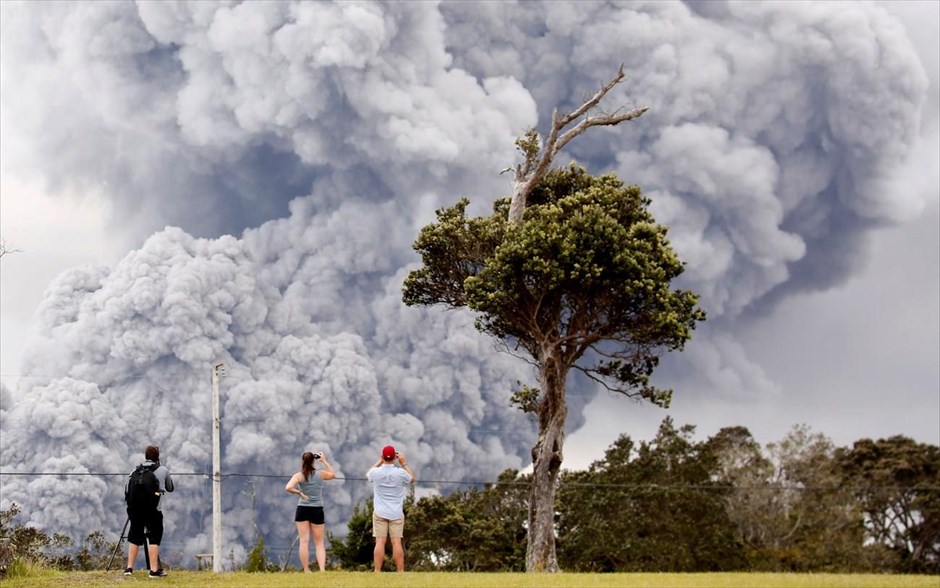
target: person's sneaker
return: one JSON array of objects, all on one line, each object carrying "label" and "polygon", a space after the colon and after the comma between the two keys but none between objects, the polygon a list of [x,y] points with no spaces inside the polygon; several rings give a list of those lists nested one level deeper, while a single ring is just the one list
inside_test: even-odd
[{"label": "person's sneaker", "polygon": [[161,568],[156,571],[150,571],[149,573],[149,577],[151,578],[166,577],[167,575],[165,571]]},{"label": "person's sneaker", "polygon": [[130,575],[133,573],[133,569],[129,567],[124,570],[123,575]]}]

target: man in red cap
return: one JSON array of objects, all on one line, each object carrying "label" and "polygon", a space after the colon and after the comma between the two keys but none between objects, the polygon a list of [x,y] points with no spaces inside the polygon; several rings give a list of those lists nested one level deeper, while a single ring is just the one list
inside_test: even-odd
[{"label": "man in red cap", "polygon": [[[381,572],[385,557],[386,538],[390,536],[392,544],[392,557],[398,572],[404,572],[404,552],[402,544],[404,524],[403,504],[406,494],[406,488],[416,480],[413,470],[407,465],[405,456],[389,445],[383,448],[381,458],[367,471],[367,478],[373,485],[373,534],[376,542],[374,550],[374,566],[376,574]],[[395,466],[393,461],[397,458],[401,468]]]}]

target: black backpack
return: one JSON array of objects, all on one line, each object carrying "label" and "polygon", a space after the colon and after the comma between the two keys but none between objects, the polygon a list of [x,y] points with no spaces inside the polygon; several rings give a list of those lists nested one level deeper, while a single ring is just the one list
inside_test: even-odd
[{"label": "black backpack", "polygon": [[154,472],[158,464],[147,465],[141,464],[130,474],[125,491],[125,500],[129,509],[138,511],[151,510],[157,507],[160,497],[159,482]]}]

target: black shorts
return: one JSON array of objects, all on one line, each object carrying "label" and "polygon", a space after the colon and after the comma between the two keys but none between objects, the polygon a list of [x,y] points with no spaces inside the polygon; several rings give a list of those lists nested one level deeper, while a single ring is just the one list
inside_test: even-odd
[{"label": "black shorts", "polygon": [[128,509],[128,517],[130,521],[129,530],[127,534],[127,539],[129,543],[139,546],[145,544],[145,535],[151,545],[160,545],[164,531],[163,524],[163,516],[161,511],[154,509],[150,511],[139,512]]},{"label": "black shorts", "polygon": [[294,522],[309,522],[316,525],[321,525],[325,523],[324,510],[323,506],[302,506],[298,505],[296,509]]}]

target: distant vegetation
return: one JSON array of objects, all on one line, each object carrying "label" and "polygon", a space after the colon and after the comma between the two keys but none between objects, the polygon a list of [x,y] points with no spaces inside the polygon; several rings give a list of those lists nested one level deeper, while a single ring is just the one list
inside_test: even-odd
[{"label": "distant vegetation", "polygon": [[[563,570],[586,572],[699,572],[710,571],[940,573],[940,448],[900,436],[874,441],[864,438],[849,448],[836,448],[826,437],[799,426],[782,440],[762,449],[744,427],[725,428],[703,442],[692,441],[693,426],[677,428],[666,418],[653,441],[637,443],[623,435],[587,471],[563,472],[559,479],[555,523],[559,563]],[[495,483],[413,501],[406,506],[408,569],[424,570],[496,572],[525,570],[528,477],[511,470],[503,473]],[[354,511],[345,539],[331,538],[333,562],[346,569],[367,569],[371,562],[369,505]]]},{"label": "distant vegetation", "polygon": [[[559,563],[568,572],[732,572],[897,573],[940,574],[940,448],[899,436],[879,440],[861,439],[849,447],[835,447],[827,437],[798,426],[782,440],[762,448],[744,427],[727,427],[705,441],[693,441],[694,426],[676,427],[667,417],[653,441],[637,443],[623,435],[585,471],[563,472],[559,480],[555,518]],[[492,572],[525,571],[528,478],[508,469],[495,482],[411,501],[406,506],[406,551],[409,571]],[[0,564],[6,579],[39,577],[51,570],[105,570],[116,547],[100,530],[93,530],[81,541],[36,529],[28,525],[28,515],[14,505],[0,512]],[[372,563],[371,504],[356,505],[344,538],[330,534],[329,564],[335,569],[367,571]],[[284,568],[269,561],[261,538],[239,567],[242,571],[273,572]],[[113,569],[123,568],[126,546],[117,555]]]}]

